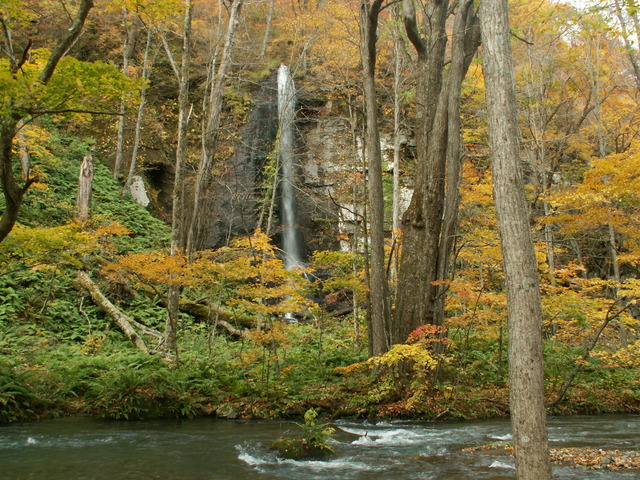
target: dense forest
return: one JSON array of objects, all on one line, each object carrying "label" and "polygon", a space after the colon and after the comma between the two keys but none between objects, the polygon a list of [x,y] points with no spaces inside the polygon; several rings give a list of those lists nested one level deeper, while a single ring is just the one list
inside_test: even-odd
[{"label": "dense forest", "polygon": [[[0,112],[0,422],[83,413],[114,419],[169,417],[275,418],[304,415],[310,408],[331,416],[473,419],[509,415],[509,347],[516,341],[508,329],[518,313],[506,291],[511,277],[500,246],[513,237],[497,226],[513,196],[492,158],[497,125],[510,112],[495,110],[497,84],[492,79],[491,22],[481,22],[484,0],[398,2],[330,0],[303,2],[232,0],[10,0],[1,3]],[[512,140],[528,221],[520,222],[532,235],[535,295],[541,305],[540,348],[544,356],[544,405],[549,414],[640,412],[640,281],[640,104],[639,15],[636,0],[591,1],[579,6],[552,1],[509,1],[515,107]],[[515,263],[527,264],[525,253],[518,251]]]}]

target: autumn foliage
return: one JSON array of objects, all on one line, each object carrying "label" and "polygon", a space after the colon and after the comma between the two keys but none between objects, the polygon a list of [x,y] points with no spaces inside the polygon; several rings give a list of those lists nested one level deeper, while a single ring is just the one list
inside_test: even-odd
[{"label": "autumn foliage", "polygon": [[[367,359],[369,290],[367,176],[362,157],[363,114],[357,1],[292,2],[274,1],[269,36],[266,29],[270,3],[244,4],[237,50],[227,81],[213,175],[216,180],[239,171],[235,155],[249,142],[242,130],[249,115],[266,104],[257,92],[270,86],[273,71],[283,62],[290,66],[300,92],[298,119],[300,194],[310,213],[308,266],[285,270],[279,248],[277,199],[271,196],[277,183],[276,148],[251,164],[257,187],[246,194],[266,218],[274,207],[272,231],[218,232],[223,240],[200,251],[169,253],[169,227],[178,114],[175,72],[165,50],[181,53],[185,2],[134,0],[97,1],[82,38],[59,63],[58,70],[47,85],[38,80],[62,27],[52,20],[73,2],[13,0],[0,4],[1,20],[15,42],[14,60],[25,60],[15,72],[7,55],[0,57],[0,117],[24,119],[11,146],[12,171],[21,184],[29,183],[16,226],[0,245],[0,353],[10,353],[12,380],[25,378],[20,413],[32,409],[29,385],[41,381],[39,395],[50,395],[56,379],[69,390],[57,400],[67,408],[86,393],[86,411],[136,416],[135,409],[150,408],[154,398],[171,403],[172,413],[184,408],[185,416],[215,412],[217,405],[232,404],[241,415],[263,417],[302,414],[310,407],[354,415],[422,416],[426,418],[465,418],[507,414],[507,315],[504,277],[492,192],[481,55],[474,57],[462,87],[461,111],[463,156],[458,223],[452,235],[451,275],[436,284],[445,300],[443,325],[422,325],[383,355]],[[519,0],[510,2],[523,166],[542,291],[546,394],[552,413],[640,411],[640,108],[635,75],[622,29],[609,6],[580,10],[568,4]],[[394,93],[399,94],[400,188],[409,196],[421,167],[416,160],[416,77],[403,27],[393,4],[380,15],[376,80],[383,143],[387,275],[392,308],[397,295],[396,263],[403,236],[391,234],[392,160]],[[195,173],[210,88],[227,18],[227,3],[194,1],[193,56],[186,170]],[[140,324],[162,330],[170,290],[179,291],[179,343],[176,363],[137,355],[74,281],[78,270],[87,271],[113,303]],[[139,174],[146,178],[152,205],[145,209],[134,203],[109,170],[114,158],[117,111],[123,100],[128,121],[144,87],[149,97],[142,124]],[[72,221],[79,160],[94,146],[97,153],[91,220],[83,226]],[[134,54],[126,72],[121,71],[126,20],[140,29]],[[142,44],[149,31],[154,68],[149,80],[142,79]],[[58,359],[63,357],[79,361],[71,376]],[[214,209],[227,198],[210,183]],[[152,372],[157,369],[173,382],[169,389]],[[625,1],[630,28],[637,8]],[[192,192],[194,179],[187,174],[184,195]],[[94,118],[91,110],[111,114]],[[26,154],[28,169],[19,163]],[[124,149],[131,148],[130,131]]]}]

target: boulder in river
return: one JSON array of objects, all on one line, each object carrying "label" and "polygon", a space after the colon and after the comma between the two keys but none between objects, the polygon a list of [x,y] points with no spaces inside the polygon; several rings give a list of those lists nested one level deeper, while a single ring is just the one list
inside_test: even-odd
[{"label": "boulder in river", "polygon": [[281,456],[287,459],[299,460],[306,459],[321,458],[335,453],[333,449],[329,445],[307,441],[301,438],[285,437],[272,442],[271,448],[278,451]]},{"label": "boulder in river", "polygon": [[216,409],[216,415],[218,418],[229,419],[237,419],[239,415],[238,410],[232,405],[228,403],[223,404]]}]

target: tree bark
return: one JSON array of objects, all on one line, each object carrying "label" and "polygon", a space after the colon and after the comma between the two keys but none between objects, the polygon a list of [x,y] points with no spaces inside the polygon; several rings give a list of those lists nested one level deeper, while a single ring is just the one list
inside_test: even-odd
[{"label": "tree bark", "polygon": [[[403,18],[406,32],[417,53],[416,67],[417,87],[416,93],[417,155],[418,169],[416,175],[416,184],[411,202],[402,219],[403,242],[398,281],[398,296],[392,335],[393,344],[403,342],[414,329],[423,324],[433,324],[444,315],[436,315],[438,289],[434,286],[441,272],[449,268],[448,264],[438,268],[439,259],[447,260],[450,255],[440,251],[452,248],[451,236],[454,229],[442,230],[443,216],[455,222],[456,216],[444,209],[457,208],[457,200],[445,206],[445,196],[447,163],[460,163],[460,146],[459,121],[450,123],[450,115],[458,115],[461,84],[479,44],[478,20],[471,0],[463,0],[457,4],[451,52],[451,71],[447,75],[445,54],[447,37],[446,25],[450,6],[446,0],[431,0],[425,5],[428,22],[423,26],[424,38],[417,24],[414,0],[403,0]],[[458,181],[451,177],[448,184],[455,186]]]},{"label": "tree bark", "polygon": [[377,98],[375,87],[376,50],[378,17],[383,0],[374,0],[372,4],[367,0],[362,0],[360,10],[361,48],[366,121],[365,155],[368,167],[369,187],[371,252],[370,299],[370,340],[369,353],[374,356],[382,354],[389,350],[390,344],[387,332],[388,306],[388,288],[385,269],[384,234],[384,202],[382,180],[382,160],[378,125]]},{"label": "tree bark", "polygon": [[23,120],[20,120],[17,125],[17,129],[16,138],[18,145],[19,154],[21,167],[22,171],[23,179],[29,178],[30,174],[30,159],[28,151],[28,147],[24,135],[22,131],[25,125]]},{"label": "tree bark", "polygon": [[5,208],[0,221],[0,243],[6,238],[13,228],[17,219],[22,199],[30,184],[28,178],[24,186],[19,186],[16,180],[13,169],[12,153],[13,143],[16,133],[19,119],[12,116],[7,116],[1,119],[0,134],[0,179],[5,202]]},{"label": "tree bark", "polygon": [[486,89],[489,136],[492,157],[494,198],[500,235],[508,303],[510,408],[517,478],[521,480],[545,480],[551,478],[544,394],[542,344],[542,314],[537,265],[529,222],[529,215],[520,156],[514,77],[512,64],[507,0],[484,0],[481,9],[481,25],[484,50],[483,61]]},{"label": "tree bark", "polygon": [[187,251],[190,253],[196,250],[198,245],[201,234],[202,220],[205,215],[207,200],[207,188],[210,182],[210,176],[214,163],[216,146],[220,128],[221,115],[224,97],[224,88],[228,71],[230,67],[235,44],[235,37],[239,21],[239,15],[243,0],[235,0],[231,6],[224,48],[223,49],[221,62],[215,75],[209,98],[209,109],[207,113],[206,124],[203,139],[203,151],[197,170],[194,195],[194,206],[187,239]]},{"label": "tree bark", "polygon": [[[469,66],[470,55],[465,47],[467,37],[464,33],[469,27],[479,35],[479,27],[471,1],[462,1],[459,6],[459,10],[454,21],[454,36],[452,40],[452,57],[448,75],[447,124],[448,135],[446,157],[446,176],[442,223],[442,228],[438,253],[436,276],[439,283],[435,288],[433,323],[437,325],[442,325],[444,321],[445,300],[448,286],[445,282],[452,277],[451,257],[455,243],[456,232],[458,227],[458,214],[461,197],[460,193],[461,173],[464,160],[461,142],[461,86]],[[477,48],[477,44],[472,47],[473,52]],[[437,343],[438,349],[443,344]],[[475,39],[474,44],[479,40]]]},{"label": "tree bark", "polygon": [[78,184],[78,190],[76,206],[76,220],[82,224],[86,222],[89,218],[92,194],[92,189],[94,169],[93,167],[94,153],[94,149],[92,148],[90,153],[84,156],[80,169]]},{"label": "tree bark", "polygon": [[[135,15],[132,23],[128,23],[128,11],[126,7],[123,7],[123,19],[125,27],[125,36],[123,46],[123,61],[122,70],[125,75],[129,75],[128,71],[129,63],[133,56],[135,51],[135,47],[142,23],[138,15]],[[123,99],[120,108],[120,116],[118,120],[116,156],[114,163],[113,178],[118,179],[121,170],[124,153],[124,142],[126,103]]]},{"label": "tree bark", "polygon": [[128,339],[132,341],[137,348],[145,353],[149,353],[149,349],[143,339],[135,330],[132,325],[132,320],[111,303],[100,291],[97,285],[83,272],[79,272],[77,278],[80,284],[90,295],[93,301],[104,310],[104,311],[118,326],[123,332]]},{"label": "tree bark", "polygon": [[264,35],[263,40],[261,51],[261,58],[264,58],[268,45],[270,37],[273,17],[274,11],[274,0],[270,0],[269,10],[267,16],[267,22]]},{"label": "tree bark", "polygon": [[[627,20],[625,16],[623,0],[614,0],[613,5],[621,30],[622,36],[628,56],[634,70],[636,85],[640,91],[640,63],[638,60],[636,53],[637,47],[630,35],[628,28]],[[637,18],[637,14],[635,11],[631,14],[634,25],[638,26]],[[636,41],[638,36],[636,34]]]},{"label": "tree bark", "polygon": [[79,8],[73,23],[69,29],[67,34],[57,46],[50,56],[40,76],[40,81],[44,84],[48,84],[59,62],[66,54],[76,41],[80,35],[89,12],[94,5],[93,0],[81,0]]},{"label": "tree bark", "polygon": [[[146,104],[146,99],[147,85],[140,90],[140,101],[137,115],[133,148],[129,170],[125,184],[123,188],[123,193],[130,193],[130,191],[137,165],[137,159],[140,143],[144,109]],[[149,56],[153,35],[151,27],[148,27],[143,63],[143,70],[142,75],[143,79],[147,81],[150,79],[153,59],[150,64]]]},{"label": "tree bark", "polygon": [[[191,39],[192,5],[190,0],[185,0],[185,15],[183,37],[183,47],[180,71],[178,73],[176,63],[166,42],[164,42],[172,67],[178,76],[179,84],[179,96],[178,100],[179,108],[178,137],[174,177],[174,186],[172,196],[173,203],[172,216],[171,255],[176,255],[184,250],[186,241],[185,224],[185,199],[184,195],[185,181],[185,165],[187,157],[187,140],[189,109],[189,88],[191,53]],[[164,347],[171,351],[177,351],[177,338],[180,290],[178,286],[173,285],[169,287],[167,303],[167,315],[165,327]]]},{"label": "tree bark", "polygon": [[239,329],[253,329],[257,327],[257,322],[256,318],[243,314],[238,314],[223,307],[214,305],[210,302],[202,303],[196,303],[185,300],[181,300],[179,306],[180,311],[184,312],[204,320],[206,320],[214,316],[221,321],[225,321]]},{"label": "tree bark", "polygon": [[394,26],[393,29],[395,62],[394,81],[394,146],[393,189],[393,206],[392,227],[394,241],[396,240],[398,232],[400,228],[400,205],[401,201],[400,182],[400,154],[401,146],[400,127],[401,105],[401,92],[402,76],[403,58],[402,47],[399,28]]}]

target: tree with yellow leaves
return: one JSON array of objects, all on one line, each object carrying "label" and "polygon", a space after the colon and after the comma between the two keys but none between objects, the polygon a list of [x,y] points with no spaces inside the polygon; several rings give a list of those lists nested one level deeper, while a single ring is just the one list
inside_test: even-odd
[{"label": "tree with yellow leaves", "polygon": [[[581,183],[552,193],[547,197],[555,212],[547,221],[558,224],[561,233],[568,239],[573,239],[574,253],[585,269],[588,276],[595,275],[604,278],[611,278],[618,282],[622,280],[621,265],[635,272],[640,258],[640,237],[638,237],[638,206],[640,187],[640,145],[636,140],[626,152],[593,159]],[[598,244],[607,246],[608,252],[598,252]],[[609,258],[604,263],[598,259],[603,253]]]},{"label": "tree with yellow leaves", "polygon": [[101,62],[90,63],[79,61],[68,55],[80,36],[85,22],[93,5],[93,0],[82,0],[67,31],[53,50],[42,48],[32,49],[39,33],[31,26],[38,23],[38,17],[25,12],[38,12],[37,8],[27,10],[28,0],[13,0],[0,5],[0,20],[5,48],[0,59],[0,83],[2,87],[0,101],[0,180],[5,203],[0,225],[0,243],[6,238],[14,227],[24,195],[38,179],[29,171],[24,179],[16,179],[14,146],[20,128],[44,115],[65,114],[84,116],[97,113],[113,113],[113,102],[131,93],[137,86],[137,82],[130,82],[112,66]]}]

